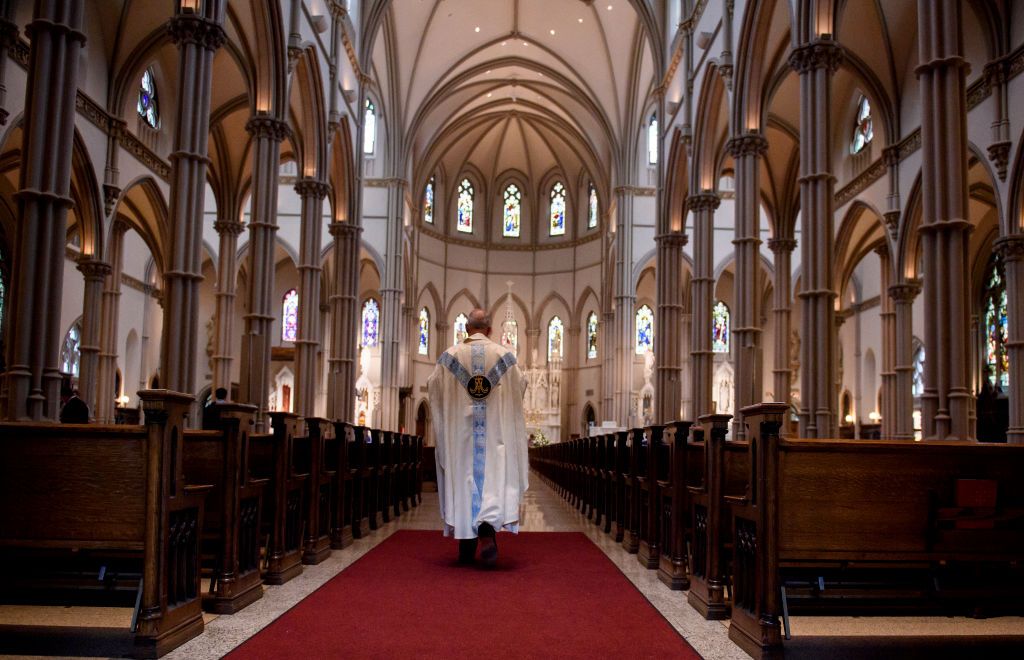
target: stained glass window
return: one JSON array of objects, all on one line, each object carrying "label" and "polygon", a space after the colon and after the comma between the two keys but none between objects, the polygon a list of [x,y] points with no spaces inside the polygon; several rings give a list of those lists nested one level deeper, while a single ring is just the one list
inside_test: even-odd
[{"label": "stained glass window", "polygon": [[431,177],[425,188],[423,204],[423,218],[424,222],[433,224],[434,220],[434,177]]},{"label": "stained glass window", "polygon": [[563,358],[563,348],[564,328],[563,323],[559,317],[555,316],[550,320],[548,328],[548,360]]},{"label": "stained glass window", "polygon": [[284,295],[282,305],[282,340],[293,342],[297,339],[297,325],[298,297],[296,289],[291,289]]},{"label": "stained glass window", "polygon": [[140,83],[137,102],[137,111],[139,116],[145,121],[147,125],[154,129],[159,128],[159,110],[157,94],[154,77],[151,69],[147,69],[143,74]]},{"label": "stained glass window", "polygon": [[79,374],[81,339],[81,321],[77,320],[71,327],[65,336],[60,355],[61,369],[62,373],[69,374],[73,377],[77,378]]},{"label": "stained glass window", "polygon": [[466,315],[460,313],[456,318],[454,324],[454,344],[462,343],[468,336],[467,326],[468,320]]},{"label": "stained glass window", "polygon": [[363,153],[369,155],[373,155],[375,148],[376,126],[376,111],[374,103],[370,99],[366,99],[364,118],[364,132]]},{"label": "stained glass window", "polygon": [[377,347],[379,340],[379,316],[380,312],[378,303],[372,298],[368,298],[364,304],[362,310],[362,323],[361,346],[367,348]]},{"label": "stained glass window", "polygon": [[589,187],[588,206],[588,228],[593,228],[597,227],[598,221],[598,199],[596,191],[592,183]]},{"label": "stained glass window", "polygon": [[565,235],[565,219],[566,203],[565,199],[566,195],[564,185],[560,182],[556,182],[551,189],[550,198],[550,236]]},{"label": "stained glass window", "polygon": [[856,154],[862,151],[873,139],[873,126],[870,103],[867,98],[862,96],[859,103],[854,127],[851,145],[851,153]]},{"label": "stained glass window", "polygon": [[985,373],[991,385],[1000,387],[1005,391],[1009,385],[1009,366],[1007,345],[1008,337],[1007,297],[1004,266],[1001,258],[998,254],[994,254],[989,264],[982,296],[982,307],[984,314],[985,342]]},{"label": "stained glass window", "polygon": [[643,305],[637,310],[635,318],[636,332],[635,350],[636,354],[641,355],[653,349],[654,313],[648,305]]},{"label": "stained glass window", "polygon": [[516,320],[507,320],[502,325],[501,344],[516,353],[518,346],[518,326]]},{"label": "stained glass window", "polygon": [[591,312],[588,317],[587,322],[587,359],[594,359],[598,357],[598,318],[596,312]]},{"label": "stained glass window", "polygon": [[658,123],[655,114],[652,113],[649,124],[647,134],[648,161],[651,166],[657,164],[659,142]]},{"label": "stained glass window", "polygon": [[428,355],[429,347],[429,312],[426,308],[422,308],[419,313],[419,331],[418,354],[423,355]]},{"label": "stained glass window", "polygon": [[466,233],[472,233],[474,192],[471,182],[467,179],[463,179],[459,187],[457,207],[457,230]]},{"label": "stained glass window", "polygon": [[919,346],[915,352],[913,358],[913,366],[912,397],[919,398],[924,394],[924,373],[925,351],[924,346]]},{"label": "stained glass window", "polygon": [[505,190],[503,196],[503,237],[520,237],[521,210],[521,192],[515,184],[510,184]]},{"label": "stained glass window", "polygon": [[712,312],[712,351],[718,353],[728,353],[730,350],[730,312],[728,307],[723,301],[718,301],[714,306]]}]

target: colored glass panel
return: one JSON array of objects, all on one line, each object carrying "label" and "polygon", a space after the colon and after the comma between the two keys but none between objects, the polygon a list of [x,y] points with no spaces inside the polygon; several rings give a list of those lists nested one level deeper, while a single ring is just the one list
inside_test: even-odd
[{"label": "colored glass panel", "polygon": [[596,312],[591,312],[588,317],[587,322],[587,359],[594,359],[598,357],[598,318]]},{"label": "colored glass panel", "polygon": [[468,179],[464,179],[461,183],[459,187],[457,207],[457,231],[471,234],[473,230],[473,209],[474,193],[472,185]]},{"label": "colored glass panel", "polygon": [[515,184],[511,184],[506,188],[503,196],[504,200],[503,213],[503,236],[508,237],[519,237],[521,229],[521,192]]},{"label": "colored glass panel", "polygon": [[565,235],[565,216],[566,206],[564,185],[560,182],[556,182],[551,190],[550,197],[550,236]]},{"label": "colored glass panel", "polygon": [[434,220],[434,179],[432,176],[425,188],[423,204],[423,218],[424,222],[433,224]]},{"label": "colored glass panel", "polygon": [[364,135],[363,152],[368,155],[373,154],[375,149],[376,127],[376,111],[375,106],[371,100],[367,99],[365,104],[364,121]]},{"label": "colored glass panel", "polygon": [[730,349],[730,311],[726,304],[719,300],[712,309],[712,351],[718,353],[728,353]]},{"label": "colored glass panel", "polygon": [[653,113],[649,122],[647,139],[648,157],[649,164],[653,165],[657,163],[658,155],[659,140],[658,123],[655,115]]},{"label": "colored glass panel", "polygon": [[924,373],[925,351],[924,346],[919,346],[913,357],[913,368],[912,395],[915,399],[921,397],[924,391]]},{"label": "colored glass panel", "polygon": [[518,326],[516,320],[507,320],[502,325],[501,344],[514,352],[517,351],[518,345]]},{"label": "colored glass panel", "polygon": [[429,347],[429,312],[426,308],[422,308],[419,313],[419,331],[418,354],[423,355],[428,355]]},{"label": "colored glass panel", "polygon": [[140,83],[137,101],[137,113],[150,127],[155,129],[159,128],[159,111],[156,86],[153,74],[151,69],[147,69],[143,74]]},{"label": "colored glass panel", "polygon": [[653,350],[654,313],[649,306],[643,305],[637,310],[635,318],[635,352],[639,355],[647,352]]},{"label": "colored glass panel", "polygon": [[296,290],[292,289],[285,294],[282,304],[282,340],[293,342],[297,339],[297,327],[298,295]]},{"label": "colored glass panel", "polygon": [[592,183],[589,188],[588,209],[588,228],[593,228],[597,227],[598,219],[598,199],[596,191]]},{"label": "colored glass panel", "polygon": [[870,104],[867,98],[862,96],[859,104],[854,127],[851,145],[851,153],[856,154],[862,151],[873,139],[873,124]]},{"label": "colored glass panel", "polygon": [[367,348],[377,347],[379,340],[379,305],[374,299],[370,298],[364,303],[362,311],[362,323],[361,346]]},{"label": "colored glass panel", "polygon": [[550,320],[548,328],[548,360],[563,358],[563,348],[564,328],[563,323],[559,317],[555,316]]},{"label": "colored glass panel", "polygon": [[984,313],[985,343],[985,371],[990,385],[1007,389],[1009,385],[1008,316],[1007,295],[1003,261],[996,253],[990,261],[982,301]]},{"label": "colored glass panel", "polygon": [[61,372],[76,377],[79,375],[81,338],[81,321],[76,321],[71,327],[65,337],[61,351]]},{"label": "colored glass panel", "polygon": [[458,344],[465,340],[468,336],[467,326],[468,320],[467,316],[464,314],[459,314],[456,318],[454,324],[454,344]]}]

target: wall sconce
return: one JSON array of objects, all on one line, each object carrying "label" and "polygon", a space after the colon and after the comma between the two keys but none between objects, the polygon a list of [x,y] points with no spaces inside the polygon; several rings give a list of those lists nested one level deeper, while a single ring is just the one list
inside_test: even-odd
[{"label": "wall sconce", "polygon": [[853,423],[855,418],[853,417],[855,416],[851,414],[847,414],[844,419],[846,423]]},{"label": "wall sconce", "polygon": [[881,418],[881,415],[876,411],[871,411],[868,416],[871,421],[875,423],[879,422]]},{"label": "wall sconce", "polygon": [[130,399],[127,395],[123,394],[115,400],[120,407],[126,407]]}]

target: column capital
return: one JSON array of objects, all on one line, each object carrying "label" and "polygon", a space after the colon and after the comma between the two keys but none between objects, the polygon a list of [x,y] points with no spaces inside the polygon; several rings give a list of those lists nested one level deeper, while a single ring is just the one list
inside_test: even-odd
[{"label": "column capital", "polygon": [[17,24],[5,18],[0,17],[0,47],[7,49],[15,45],[18,40],[19,28]]},{"label": "column capital", "polygon": [[887,167],[893,167],[898,166],[901,157],[900,154],[900,147],[899,144],[883,148],[882,153],[883,160]]},{"label": "column capital", "polygon": [[887,243],[883,241],[876,246],[872,251],[878,255],[882,260],[887,259],[890,253],[889,247]]},{"label": "column capital", "polygon": [[888,291],[891,298],[897,302],[904,303],[912,303],[916,297],[920,292],[922,288],[920,280],[911,279],[901,283],[890,286]]},{"label": "column capital", "polygon": [[808,43],[794,48],[791,53],[789,59],[789,66],[800,74],[809,73],[820,69],[824,69],[833,74],[838,68],[843,58],[843,49],[836,41],[829,36],[823,36]]},{"label": "column capital", "polygon": [[721,202],[721,198],[717,194],[707,191],[688,196],[687,203],[688,209],[695,212],[708,211],[713,211],[718,208]]},{"label": "column capital", "polygon": [[755,156],[760,157],[767,151],[768,145],[767,140],[760,132],[754,131],[749,131],[730,138],[726,146],[728,151],[734,158],[738,158],[746,156]]},{"label": "column capital", "polygon": [[1024,234],[1017,233],[1002,237],[996,240],[994,244],[994,248],[1005,261],[1019,261],[1024,260]]},{"label": "column capital", "polygon": [[246,131],[256,138],[264,138],[273,140],[279,142],[291,135],[291,130],[286,121],[267,115],[258,114],[251,117],[246,124]]},{"label": "column capital", "polygon": [[112,272],[112,268],[110,264],[90,256],[82,255],[77,261],[77,269],[83,273],[86,281],[100,281]]},{"label": "column capital", "polygon": [[294,188],[297,194],[302,198],[310,197],[318,200],[322,200],[326,197],[330,190],[330,186],[325,182],[314,178],[304,178],[298,180],[295,184]]},{"label": "column capital", "polygon": [[1005,84],[1009,68],[1007,59],[1003,58],[999,58],[988,63],[983,68],[983,76],[987,85],[990,89]]},{"label": "column capital", "polygon": [[655,237],[656,244],[661,244],[668,247],[681,248],[685,246],[688,242],[688,238],[687,234],[680,232],[669,232],[660,234]]},{"label": "column capital", "polygon": [[218,220],[214,222],[214,228],[218,235],[229,234],[236,235],[240,235],[245,229],[244,225],[240,222],[232,220]]},{"label": "column capital", "polygon": [[225,29],[218,23],[199,15],[178,13],[167,22],[167,30],[172,40],[177,46],[192,44],[202,47],[210,51],[217,51],[227,39]]},{"label": "column capital", "polygon": [[344,4],[339,0],[328,0],[329,7],[332,17],[338,18],[342,18],[348,15],[348,12]]},{"label": "column capital", "polygon": [[795,238],[770,238],[767,242],[769,248],[773,253],[777,255],[784,252],[791,252],[797,247],[797,242]]},{"label": "column capital", "polygon": [[349,222],[331,222],[328,226],[329,232],[335,239],[348,236],[358,236],[362,231],[362,227]]}]

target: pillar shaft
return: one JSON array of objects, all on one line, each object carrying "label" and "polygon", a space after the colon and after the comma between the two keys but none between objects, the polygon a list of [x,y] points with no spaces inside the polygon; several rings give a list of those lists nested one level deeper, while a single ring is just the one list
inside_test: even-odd
[{"label": "pillar shaft", "polygon": [[888,293],[892,280],[892,263],[888,246],[884,244],[875,249],[880,258],[881,278],[881,289],[880,311],[882,335],[881,358],[881,393],[880,397],[881,437],[886,439],[895,437],[895,428],[896,348],[896,316],[892,298]]},{"label": "pillar shaft", "polygon": [[1008,442],[1018,444],[1024,443],[1024,377],[1024,234],[1014,234],[997,240],[996,247],[1002,255],[1005,268],[1008,326],[1007,344],[1009,367],[1009,426],[1007,434]]},{"label": "pillar shaft", "polygon": [[214,225],[219,237],[215,318],[214,351],[212,358],[212,386],[214,390],[224,387],[231,397],[231,378],[232,346],[234,334],[234,313],[236,294],[238,237],[244,230],[242,223],[232,220],[217,220]]},{"label": "pillar shaft", "polygon": [[115,390],[118,350],[118,334],[123,262],[123,253],[124,237],[128,227],[118,222],[112,230],[108,255],[111,268],[104,281],[102,295],[102,303],[96,403],[93,415],[98,423],[113,423],[115,414]]},{"label": "pillar shaft", "polygon": [[315,179],[303,179],[296,184],[295,188],[301,198],[301,215],[300,244],[298,328],[295,359],[296,384],[294,412],[305,417],[314,416],[317,390],[317,357],[320,346],[320,297],[322,269],[320,265],[323,207],[323,201],[328,192],[328,185]]},{"label": "pillar shaft", "polygon": [[921,288],[919,283],[914,280],[889,287],[888,294],[894,305],[894,387],[892,416],[895,418],[892,426],[893,437],[900,439],[914,439],[913,421],[913,385],[914,357],[912,319],[913,303]]},{"label": "pillar shaft", "polygon": [[87,403],[91,418],[97,418],[97,387],[101,342],[103,282],[111,270],[110,264],[90,258],[80,258],[78,268],[83,274],[85,283],[83,301],[82,329],[80,351],[79,382],[78,387],[81,399]]},{"label": "pillar shaft", "polygon": [[796,246],[796,240],[792,238],[775,238],[769,240],[769,246],[774,255],[775,283],[773,290],[774,347],[773,354],[773,387],[774,401],[788,403],[791,399],[792,372],[790,366],[791,309],[792,303],[791,291],[792,253]]},{"label": "pillar shaft", "polygon": [[400,359],[402,343],[402,298],[404,275],[403,249],[404,245],[402,210],[404,205],[405,180],[395,178],[388,180],[387,225],[385,240],[385,259],[382,288],[381,321],[379,334],[381,345],[381,387],[380,424],[382,429],[398,431],[400,422],[399,417]]},{"label": "pillar shaft", "polygon": [[28,31],[32,42],[26,87],[22,153],[19,188],[15,268],[12,280],[11,345],[7,376],[8,396],[6,418],[12,420],[56,421],[59,415],[61,374],[59,361],[62,332],[60,321],[65,253],[67,212],[72,203],[70,190],[75,111],[80,53],[86,38],[81,30],[83,14],[83,0],[69,0],[65,2],[37,2]]},{"label": "pillar shaft", "polygon": [[789,62],[800,76],[800,137],[801,247],[802,284],[801,299],[801,401],[799,413],[801,437],[834,437],[836,430],[836,400],[835,383],[837,371],[836,326],[834,315],[833,260],[834,226],[834,177],[831,170],[832,79],[841,59],[841,50],[832,39],[822,38],[794,49]]},{"label": "pillar shaft", "polygon": [[[615,392],[614,375],[617,343],[616,334],[615,315],[614,311],[607,311],[602,313],[602,320],[599,330],[600,353],[602,361],[601,379],[602,393],[602,419],[613,419],[616,413],[615,406]],[[625,423],[617,421],[620,425]]]},{"label": "pillar shaft", "polygon": [[632,422],[631,400],[633,384],[633,362],[635,354],[634,315],[635,293],[632,280],[633,250],[633,215],[634,191],[628,187],[615,188],[617,216],[616,238],[617,244],[615,269],[615,359],[613,364],[614,408],[615,419],[620,426],[629,426]]},{"label": "pillar shaft", "polygon": [[179,50],[177,105],[173,143],[169,214],[169,256],[164,278],[164,304],[160,380],[162,386],[171,391],[195,393],[198,336],[199,284],[202,278],[202,231],[208,163],[208,143],[213,57],[226,38],[222,25],[224,9],[224,0],[206,0],[203,14],[178,14],[170,21],[168,29]]},{"label": "pillar shaft", "polygon": [[266,416],[269,391],[272,338],[271,333],[274,319],[275,239],[277,228],[277,204],[279,181],[280,142],[288,135],[289,129],[285,121],[264,115],[257,115],[250,119],[246,127],[254,140],[253,189],[249,230],[248,267],[249,284],[248,313],[244,318],[245,325],[241,349],[240,395],[242,402],[258,406],[257,427],[262,432],[270,424]]},{"label": "pillar shaft", "polygon": [[655,316],[654,350],[655,360],[655,419],[659,424],[679,419],[682,398],[683,342],[682,324],[683,308],[682,267],[683,263],[682,252],[687,240],[686,234],[674,232],[656,236],[657,258],[656,282],[657,308]]},{"label": "pillar shaft", "polygon": [[691,328],[691,365],[692,401],[691,420],[712,413],[713,362],[712,341],[712,311],[714,303],[714,212],[720,204],[719,196],[708,192],[689,197],[688,203],[694,217],[694,276],[691,282],[692,323]]},{"label": "pillar shaft", "polygon": [[334,240],[333,257],[333,292],[330,297],[331,317],[331,342],[329,360],[328,399],[327,417],[350,422],[354,420],[355,384],[358,375],[356,369],[356,350],[359,324],[357,314],[358,270],[361,226],[344,222],[334,222],[328,228]]}]

